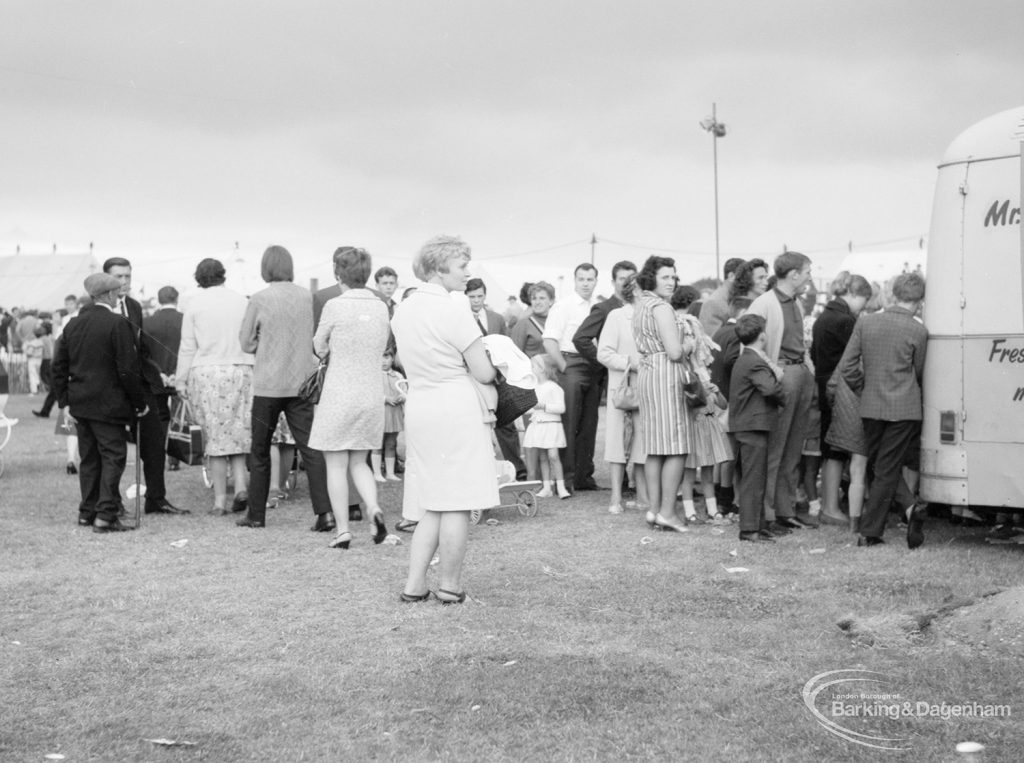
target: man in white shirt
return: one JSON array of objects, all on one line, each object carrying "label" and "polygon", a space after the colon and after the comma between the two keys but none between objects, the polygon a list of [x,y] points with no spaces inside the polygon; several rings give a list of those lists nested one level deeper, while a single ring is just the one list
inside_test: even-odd
[{"label": "man in white shirt", "polygon": [[572,340],[577,330],[589,314],[594,302],[593,295],[599,273],[592,263],[581,263],[574,271],[575,295],[557,301],[551,308],[544,328],[543,339],[545,349],[559,370],[557,381],[565,393],[566,410],[563,421],[567,445],[562,452],[562,463],[566,484],[572,484],[575,490],[598,490],[594,477],[594,451],[600,403],[602,367],[596,367],[579,354]]}]

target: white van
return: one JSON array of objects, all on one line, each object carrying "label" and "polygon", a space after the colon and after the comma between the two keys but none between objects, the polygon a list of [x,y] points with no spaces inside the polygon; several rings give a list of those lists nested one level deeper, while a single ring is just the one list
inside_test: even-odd
[{"label": "white van", "polygon": [[924,320],[930,334],[925,368],[920,495],[924,500],[955,506],[1024,508],[1024,228],[1021,224],[1022,150],[1024,143],[1024,106],[995,115],[969,128],[952,142],[939,168],[929,239]]}]

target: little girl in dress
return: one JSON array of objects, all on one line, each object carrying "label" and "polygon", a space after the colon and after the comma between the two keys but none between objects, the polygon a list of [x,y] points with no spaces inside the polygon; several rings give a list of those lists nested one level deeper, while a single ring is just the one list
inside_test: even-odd
[{"label": "little girl in dress", "polygon": [[395,481],[401,480],[395,473],[398,433],[404,430],[404,406],[405,396],[399,388],[398,382],[404,380],[402,374],[393,368],[394,354],[388,349],[384,354],[382,363],[385,398],[385,420],[383,446],[385,477],[381,478],[381,450],[376,450],[371,453],[371,463],[375,479],[380,483],[386,480]]},{"label": "little girl in dress", "polygon": [[719,412],[728,406],[726,397],[711,380],[708,368],[713,358],[712,350],[719,348],[706,334],[700,321],[690,314],[677,317],[681,341],[691,335],[695,340],[695,347],[689,359],[692,370],[704,386],[707,405],[689,410],[693,425],[693,451],[687,455],[681,491],[684,514],[688,522],[694,522],[697,518],[693,495],[694,486],[699,472],[708,518],[719,523],[724,518],[718,507],[714,489],[713,471],[716,465],[733,460],[733,456],[727,437],[721,425]]},{"label": "little girl in dress", "polygon": [[532,369],[538,381],[535,391],[539,402],[531,411],[529,425],[525,433],[523,445],[526,450],[528,463],[539,458],[543,485],[536,495],[540,497],[552,497],[552,473],[559,498],[565,499],[571,496],[565,486],[559,451],[567,445],[560,417],[565,411],[564,391],[552,380],[555,370],[553,360],[542,354],[533,357],[531,361]]}]

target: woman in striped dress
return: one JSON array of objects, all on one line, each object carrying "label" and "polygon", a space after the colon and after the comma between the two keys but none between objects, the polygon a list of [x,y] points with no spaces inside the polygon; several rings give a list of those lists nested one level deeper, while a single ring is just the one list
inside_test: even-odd
[{"label": "woman in striped dress", "polygon": [[683,476],[687,454],[692,450],[691,420],[682,395],[683,364],[695,345],[692,338],[682,340],[676,326],[674,311],[669,303],[677,282],[674,259],[652,256],[647,260],[637,278],[637,286],[643,291],[637,302],[632,325],[638,353],[641,359],[638,377],[639,411],[642,435],[646,452],[645,472],[651,508],[646,517],[649,525],[685,533],[685,524],[678,519],[675,512],[676,495]]}]

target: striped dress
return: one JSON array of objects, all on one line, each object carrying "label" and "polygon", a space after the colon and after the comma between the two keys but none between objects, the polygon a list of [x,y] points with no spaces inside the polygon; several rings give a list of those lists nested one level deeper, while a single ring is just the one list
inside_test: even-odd
[{"label": "striped dress", "polygon": [[655,306],[667,304],[664,300],[650,292],[644,291],[637,301],[632,324],[634,337],[641,360],[638,376],[639,414],[644,447],[647,454],[656,456],[681,455],[691,452],[693,437],[691,423],[682,395],[682,366],[669,360],[662,344],[653,313]]}]

